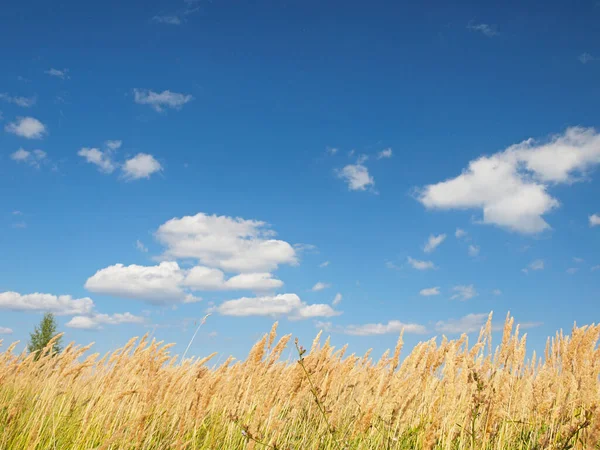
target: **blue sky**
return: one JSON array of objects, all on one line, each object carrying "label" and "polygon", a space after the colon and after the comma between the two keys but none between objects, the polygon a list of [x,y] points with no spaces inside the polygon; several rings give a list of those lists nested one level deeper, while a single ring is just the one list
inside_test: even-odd
[{"label": "blue sky", "polygon": [[4,4],[0,23],[3,69],[0,73],[0,331],[6,341],[25,341],[44,310],[54,311],[68,341],[95,342],[97,351],[107,351],[148,330],[183,353],[200,318],[211,313],[189,351],[198,356],[214,351],[242,358],[256,339],[277,319],[281,329],[308,343],[320,328],[331,334],[333,343],[360,353],[373,346],[376,353],[393,346],[402,327],[409,346],[434,336],[475,333],[492,309],[498,325],[509,310],[528,333],[531,346],[542,349],[546,338],[560,328],[597,321],[600,282],[599,125],[600,7],[596,2],[513,2],[500,8],[491,3],[393,5],[389,2],[258,1],[245,4],[217,0],[80,3],[68,0],[58,5],[39,1]]}]

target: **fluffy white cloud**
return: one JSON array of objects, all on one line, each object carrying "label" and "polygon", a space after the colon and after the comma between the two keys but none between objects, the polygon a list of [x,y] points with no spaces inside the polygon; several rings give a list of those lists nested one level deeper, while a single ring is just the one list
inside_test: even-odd
[{"label": "fluffy white cloud", "polygon": [[5,309],[14,311],[45,312],[51,312],[60,315],[73,315],[80,314],[82,315],[91,313],[94,307],[94,302],[88,297],[76,299],[69,295],[61,295],[57,296],[52,294],[36,293],[22,295],[16,292],[9,291],[0,293],[0,309]]},{"label": "fluffy white cloud", "polygon": [[390,148],[386,148],[378,153],[377,158],[377,159],[390,158],[392,157],[392,149]]},{"label": "fluffy white cloud", "polygon": [[30,117],[18,117],[15,122],[8,123],[5,127],[5,131],[28,139],[41,139],[47,132],[46,126],[36,118]]},{"label": "fluffy white cloud", "polygon": [[122,170],[126,179],[131,180],[135,180],[143,178],[148,178],[155,173],[163,170],[161,165],[151,154],[139,153],[135,156],[125,161],[122,167]]},{"label": "fluffy white cloud", "polygon": [[47,161],[47,155],[44,151],[37,149],[32,151],[28,151],[20,147],[19,149],[10,155],[11,159],[17,162],[21,163],[25,163],[37,168],[40,168],[40,166],[43,162]]},{"label": "fluffy white cloud", "polygon": [[144,317],[136,316],[128,312],[125,313],[116,313],[111,315],[107,314],[94,314],[86,316],[74,316],[66,325],[67,327],[79,329],[98,329],[102,328],[102,325],[136,324],[144,323]]},{"label": "fluffy white cloud", "polygon": [[63,79],[67,79],[69,78],[68,74],[69,70],[65,68],[66,69],[58,69],[52,68],[44,72],[47,73],[45,74]]},{"label": "fluffy white cloud", "polygon": [[374,186],[374,179],[369,173],[367,167],[360,163],[352,164],[346,166],[337,172],[338,177],[344,180],[348,185],[349,190],[356,190],[363,191],[370,187]]},{"label": "fluffy white cloud", "polygon": [[475,245],[469,245],[468,250],[469,256],[474,257],[478,256],[480,252],[480,247]]},{"label": "fluffy white cloud", "polygon": [[86,281],[85,288],[93,292],[103,294],[148,301],[152,303],[187,302],[192,302],[200,300],[189,293],[190,289],[195,291],[230,290],[247,290],[260,292],[273,290],[283,286],[283,282],[275,278],[269,273],[243,273],[225,280],[225,274],[219,269],[197,266],[187,270],[180,268],[179,264],[173,261],[169,262],[163,261],[159,265],[151,266],[129,265],[117,264],[100,270]]},{"label": "fluffy white cloud", "polygon": [[244,297],[239,299],[226,301],[217,307],[211,308],[211,311],[217,312],[222,315],[233,316],[275,316],[286,315],[293,319],[303,319],[317,317],[332,317],[340,314],[328,305],[322,304],[315,304],[309,305],[305,303],[295,294],[281,294],[274,296],[252,297]]},{"label": "fluffy white cloud", "polygon": [[326,331],[331,332],[336,332],[351,335],[362,336],[392,334],[400,334],[403,329],[405,333],[418,334],[423,334],[427,332],[426,327],[420,324],[406,323],[396,320],[392,320],[385,324],[380,323],[340,326],[334,326],[329,322],[317,322],[317,327],[322,328]]},{"label": "fluffy white cloud", "polygon": [[0,93],[0,99],[10,103],[16,104],[18,106],[27,108],[35,105],[37,98],[33,97],[11,96],[5,93]]},{"label": "fluffy white cloud", "polygon": [[467,27],[469,30],[479,32],[486,36],[487,37],[493,37],[499,34],[496,25],[491,25],[483,23],[479,24],[469,23]]},{"label": "fluffy white cloud", "polygon": [[328,288],[332,286],[328,283],[321,282],[317,282],[312,288],[311,290],[314,291],[320,291]]},{"label": "fluffy white cloud", "polygon": [[434,263],[431,261],[427,261],[417,260],[410,257],[408,257],[408,262],[414,269],[421,270],[425,270],[434,269],[435,267]]},{"label": "fluffy white cloud", "polygon": [[459,228],[457,228],[455,232],[455,237],[459,239],[467,236],[468,233],[464,230]]},{"label": "fluffy white cloud", "polygon": [[275,233],[269,229],[265,222],[200,213],[193,216],[187,216],[180,218],[174,218],[160,226],[156,233],[157,239],[167,247],[165,254],[166,258],[193,259],[199,260],[203,265],[235,272],[268,272],[274,270],[281,264],[297,264],[296,250],[287,242],[273,239]]},{"label": "fluffy white cloud", "polygon": [[332,302],[332,305],[335,306],[342,302],[342,295],[341,293],[337,293],[334,298]]},{"label": "fluffy white cloud", "polygon": [[436,324],[436,331],[444,333],[455,334],[470,333],[477,332],[486,324],[489,314],[485,313],[479,314],[469,314],[459,319],[451,319],[447,321],[438,321]]},{"label": "fluffy white cloud", "polygon": [[425,253],[430,253],[434,251],[446,238],[446,234],[441,234],[436,236],[434,235],[430,235],[423,249]]},{"label": "fluffy white cloud", "polygon": [[150,105],[155,111],[160,112],[164,110],[164,108],[181,109],[185,104],[193,100],[193,96],[185,94],[177,93],[166,90],[160,93],[149,90],[141,89],[134,89],[134,101],[139,104],[143,104]]},{"label": "fluffy white cloud", "polygon": [[432,296],[439,295],[440,293],[440,288],[438,287],[434,287],[430,288],[427,288],[423,289],[418,293],[422,296]]},{"label": "fluffy white cloud", "polygon": [[232,277],[227,280],[224,285],[224,289],[239,290],[268,291],[282,287],[284,283],[280,280],[272,277],[274,276],[270,273],[243,273]]},{"label": "fluffy white cloud", "polygon": [[172,302],[191,302],[200,300],[187,293],[182,288],[185,275],[176,262],[162,262],[157,266],[145,266],[116,264],[99,270],[85,282],[85,288],[92,292],[120,297],[145,300],[151,303],[160,304]]},{"label": "fluffy white cloud", "polygon": [[596,214],[593,214],[589,216],[589,223],[591,227],[598,226],[600,225],[600,215]]},{"label": "fluffy white cloud", "polygon": [[93,164],[97,166],[99,171],[105,173],[111,173],[115,170],[117,166],[113,159],[113,155],[111,150],[102,151],[96,148],[90,148],[84,147],[79,150],[77,154],[85,159],[87,163]]},{"label": "fluffy white cloud", "polygon": [[473,284],[469,285],[461,285],[455,286],[451,289],[456,293],[450,297],[452,299],[459,299],[465,301],[470,299],[478,295]]},{"label": "fluffy white cloud", "polygon": [[483,213],[483,223],[496,225],[523,233],[537,233],[550,227],[542,216],[558,206],[559,202],[547,193],[548,186],[561,183],[572,183],[580,180],[592,167],[600,162],[600,135],[592,128],[573,127],[568,129],[561,135],[554,136],[548,143],[539,143],[530,138],[491,156],[484,156],[470,162],[467,169],[460,175],[454,178],[424,187],[417,193],[417,198],[428,209],[464,209],[481,208]]},{"label": "fluffy white cloud", "polygon": [[13,332],[14,331],[10,328],[4,327],[0,327],[0,335],[5,334],[12,334]]}]

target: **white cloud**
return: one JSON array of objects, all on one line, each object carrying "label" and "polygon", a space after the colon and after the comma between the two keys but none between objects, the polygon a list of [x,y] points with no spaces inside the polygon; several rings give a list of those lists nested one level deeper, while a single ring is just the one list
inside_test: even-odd
[{"label": "white cloud", "polygon": [[18,117],[15,122],[8,123],[5,127],[5,131],[28,139],[41,139],[47,132],[45,125],[35,118],[31,117]]},{"label": "white cloud", "polygon": [[139,153],[136,156],[130,159],[126,160],[122,167],[125,178],[129,180],[135,180],[143,178],[148,178],[155,173],[163,170],[161,165],[151,154]]},{"label": "white cloud", "polygon": [[483,23],[477,24],[469,23],[467,27],[469,30],[479,32],[483,34],[488,37],[493,37],[499,34],[496,25],[490,25]]},{"label": "white cloud", "polygon": [[47,155],[44,151],[37,149],[32,151],[28,151],[20,147],[18,150],[10,155],[11,159],[19,163],[25,163],[31,166],[39,169],[41,164],[47,161]]},{"label": "white cloud", "polygon": [[434,235],[430,235],[423,249],[425,253],[430,253],[434,251],[446,238],[446,234],[441,234],[436,236]]},{"label": "white cloud", "polygon": [[532,139],[525,140],[491,156],[484,156],[470,162],[467,169],[460,175],[455,178],[426,186],[417,193],[418,200],[428,209],[465,209],[480,208],[483,212],[483,223],[492,224],[522,233],[536,233],[550,228],[542,216],[559,206],[559,202],[547,193],[548,186],[561,183],[571,183],[581,180],[592,167],[600,162],[600,135],[592,128],[573,127],[567,129],[563,134],[552,137],[548,143],[539,143]]},{"label": "white cloud", "polygon": [[593,214],[589,216],[589,223],[590,227],[599,226],[600,224],[600,215],[596,214]]},{"label": "white cloud", "polygon": [[243,273],[232,277],[225,282],[224,289],[239,290],[267,291],[276,289],[282,287],[284,283],[280,280],[272,277],[274,276],[270,273]]},{"label": "white cloud", "polygon": [[468,250],[469,256],[474,257],[478,256],[480,252],[480,247],[475,245],[469,245]]},{"label": "white cloud", "polygon": [[66,327],[80,329],[101,329],[103,325],[135,324],[144,323],[145,319],[140,316],[136,316],[128,312],[125,313],[116,313],[111,315],[107,314],[94,314],[86,316],[74,316],[66,325]]},{"label": "white cloud", "polygon": [[493,295],[498,296],[502,295],[502,291],[499,289],[495,289],[492,291]]},{"label": "white cloud", "polygon": [[325,261],[319,265],[320,268],[324,268],[330,265],[330,261]]},{"label": "white cloud", "polygon": [[99,171],[105,173],[109,174],[113,172],[117,167],[116,163],[112,160],[112,151],[110,150],[102,151],[96,148],[90,148],[84,147],[79,150],[77,154],[85,159],[87,163],[93,164],[97,166]]},{"label": "white cloud", "polygon": [[157,23],[161,23],[171,25],[180,25],[182,22],[180,18],[178,16],[174,15],[164,15],[160,16],[154,16],[152,20],[153,21]]},{"label": "white cloud", "polygon": [[464,237],[467,236],[468,233],[464,230],[459,228],[457,228],[455,232],[455,237],[459,239]]},{"label": "white cloud", "polygon": [[370,187],[374,186],[374,179],[369,173],[367,167],[359,163],[355,164],[346,165],[343,169],[337,171],[337,176],[345,181],[348,185],[349,190],[356,190],[363,191]]},{"label": "white cloud", "polygon": [[148,251],[147,247],[139,240],[137,240],[136,243],[136,248],[140,251],[144,253],[147,253]]},{"label": "white cloud", "polygon": [[328,288],[331,287],[331,284],[322,282],[317,282],[312,288],[311,290],[314,291],[320,291]]},{"label": "white cloud", "polygon": [[27,108],[35,105],[36,101],[37,100],[35,96],[33,97],[11,96],[5,93],[0,93],[0,99],[10,103],[16,104],[18,106]]},{"label": "white cloud", "polygon": [[573,275],[578,272],[579,268],[578,268],[572,267],[574,268],[568,268],[566,271],[568,274]]},{"label": "white cloud", "polygon": [[105,142],[105,146],[110,150],[115,151],[119,149],[122,145],[122,141],[120,140],[108,140]]},{"label": "white cloud", "polygon": [[587,52],[584,52],[578,56],[579,61],[583,64],[587,64],[588,62],[595,61],[597,58]]},{"label": "white cloud", "polygon": [[351,335],[362,336],[391,334],[400,334],[403,329],[405,333],[416,334],[423,334],[427,332],[426,327],[420,324],[406,323],[396,320],[392,320],[385,324],[381,323],[364,324],[362,325],[333,326],[328,322],[318,322],[316,325],[328,332],[336,332]]},{"label": "white cloud", "polygon": [[600,270],[600,265],[596,265],[591,267],[591,271],[593,271]]},{"label": "white cloud", "polygon": [[274,270],[281,264],[290,264],[295,265],[297,261],[296,251],[288,242],[273,239],[274,233],[265,222],[225,216],[209,215],[200,212],[194,216],[185,216],[181,218],[174,218],[159,227],[156,233],[157,239],[167,247],[165,254],[167,258],[196,259],[205,265],[235,272],[268,272]]},{"label": "white cloud", "polygon": [[74,299],[69,295],[61,295],[57,296],[51,294],[35,293],[23,295],[19,293],[10,291],[0,293],[0,309],[5,309],[15,311],[44,312],[51,312],[60,315],[88,314],[94,309],[94,302],[88,297],[78,299]]},{"label": "white cloud", "polygon": [[187,303],[201,300],[189,293],[189,289],[197,291],[240,290],[258,291],[260,292],[273,290],[283,286],[283,282],[275,278],[269,273],[245,273],[237,275],[225,280],[225,274],[219,269],[197,266],[187,270],[181,268],[177,262],[169,262],[163,261],[159,265],[151,266],[129,265],[117,264],[100,270],[86,281],[85,287],[92,292],[120,297],[144,300],[152,303],[161,304],[173,302],[182,302]]},{"label": "white cloud", "polygon": [[408,257],[408,263],[415,269],[420,270],[424,270],[435,269],[435,264],[431,261],[427,261],[417,260],[410,257]]},{"label": "white cloud", "polygon": [[392,157],[392,149],[390,148],[386,148],[378,153],[377,158],[377,159],[390,158]]},{"label": "white cloud", "polygon": [[337,154],[338,150],[338,148],[330,147],[326,147],[326,151],[329,155],[333,156],[333,155]]},{"label": "white cloud", "polygon": [[489,314],[485,313],[479,314],[469,314],[459,319],[450,319],[446,321],[438,321],[436,324],[436,330],[442,333],[457,334],[478,332],[486,324]]},{"label": "white cloud", "polygon": [[183,291],[182,285],[185,275],[176,262],[162,262],[157,266],[145,266],[116,264],[99,270],[85,282],[85,288],[92,292],[120,297],[144,300],[156,304],[163,304],[171,302],[191,302],[200,300]]},{"label": "white cloud", "polygon": [[418,293],[422,296],[432,296],[439,295],[440,293],[440,288],[438,287],[434,287],[430,288],[427,288],[423,289]]},{"label": "white cloud", "polygon": [[460,299],[461,301],[465,301],[470,299],[478,295],[473,285],[463,285],[455,286],[451,289],[456,293],[450,297],[452,299]]},{"label": "white cloud", "polygon": [[165,108],[180,109],[187,103],[193,100],[193,96],[191,95],[172,92],[168,90],[158,93],[151,90],[139,89],[134,89],[134,101],[139,104],[143,104],[150,105],[156,112],[162,112]]},{"label": "white cloud", "polygon": [[332,305],[335,306],[342,302],[342,295],[341,293],[337,293],[334,298],[332,302]]},{"label": "white cloud", "polygon": [[539,259],[531,262],[526,269],[522,270],[526,273],[530,270],[534,271],[543,270],[545,265],[543,260]]},{"label": "white cloud", "polygon": [[0,327],[0,335],[5,334],[12,334],[13,332],[14,331],[10,328],[4,327]]},{"label": "white cloud", "polygon": [[304,319],[314,317],[331,317],[341,314],[333,310],[329,305],[321,304],[306,305],[296,294],[280,294],[275,296],[251,297],[244,297],[239,299],[226,301],[217,307],[211,308],[211,311],[216,312],[222,315],[233,316],[272,316],[287,315],[292,319]]},{"label": "white cloud", "polygon": [[68,74],[69,70],[65,68],[61,70],[59,69],[52,68],[44,72],[45,73],[51,76],[57,77],[63,79],[63,80],[69,78]]},{"label": "white cloud", "polygon": [[402,270],[402,267],[398,265],[391,261],[386,261],[385,265],[386,267],[387,268],[391,270]]},{"label": "white cloud", "polygon": [[584,259],[579,257],[574,257],[572,258],[575,263],[580,263],[584,262]]}]

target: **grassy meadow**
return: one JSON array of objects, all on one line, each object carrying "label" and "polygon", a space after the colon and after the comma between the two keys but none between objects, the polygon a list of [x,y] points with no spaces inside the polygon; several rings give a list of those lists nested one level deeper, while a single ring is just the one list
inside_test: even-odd
[{"label": "grassy meadow", "polygon": [[[104,449],[264,449],[295,450],[314,449],[600,449],[600,351],[598,344],[600,325],[577,327],[567,336],[561,332],[549,339],[545,353],[526,360],[526,335],[521,335],[511,316],[506,319],[502,340],[496,347],[491,343],[491,317],[474,343],[464,335],[455,340],[440,339],[420,343],[407,355],[402,355],[402,336],[396,347],[378,360],[353,354],[346,348],[335,349],[320,335],[305,349],[290,336],[276,336],[277,323],[252,349],[244,362],[228,359],[218,366],[210,365],[214,354],[203,358],[182,361],[169,352],[170,345],[133,337],[124,347],[106,355],[90,354],[91,346],[69,345],[56,357],[49,350],[36,360],[35,354],[14,354],[15,343],[0,353],[0,449]],[[297,349],[297,360],[292,363],[280,361],[282,352],[291,346]]]}]

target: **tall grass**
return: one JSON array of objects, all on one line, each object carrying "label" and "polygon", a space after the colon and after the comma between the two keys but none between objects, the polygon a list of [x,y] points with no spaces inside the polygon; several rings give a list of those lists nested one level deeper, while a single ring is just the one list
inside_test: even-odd
[{"label": "tall grass", "polygon": [[466,334],[455,340],[432,340],[418,344],[411,353],[401,359],[402,336],[394,350],[375,362],[369,355],[347,355],[346,347],[336,350],[318,334],[308,351],[297,344],[298,360],[292,364],[279,361],[282,353],[290,344],[291,334],[276,339],[277,324],[253,347],[245,361],[235,362],[230,358],[214,369],[207,366],[214,354],[202,359],[179,361],[162,342],[133,338],[122,348],[101,358],[97,353],[84,357],[90,348],[70,345],[57,357],[48,352],[36,361],[32,355],[13,353],[14,344],[0,355],[0,449],[281,449],[543,449],[598,448],[600,440],[600,372],[599,325],[574,328],[570,336],[559,333],[549,340],[544,356],[526,361],[526,336],[513,329],[513,318],[507,317],[500,346],[491,347],[491,316],[476,342],[470,344]]}]

